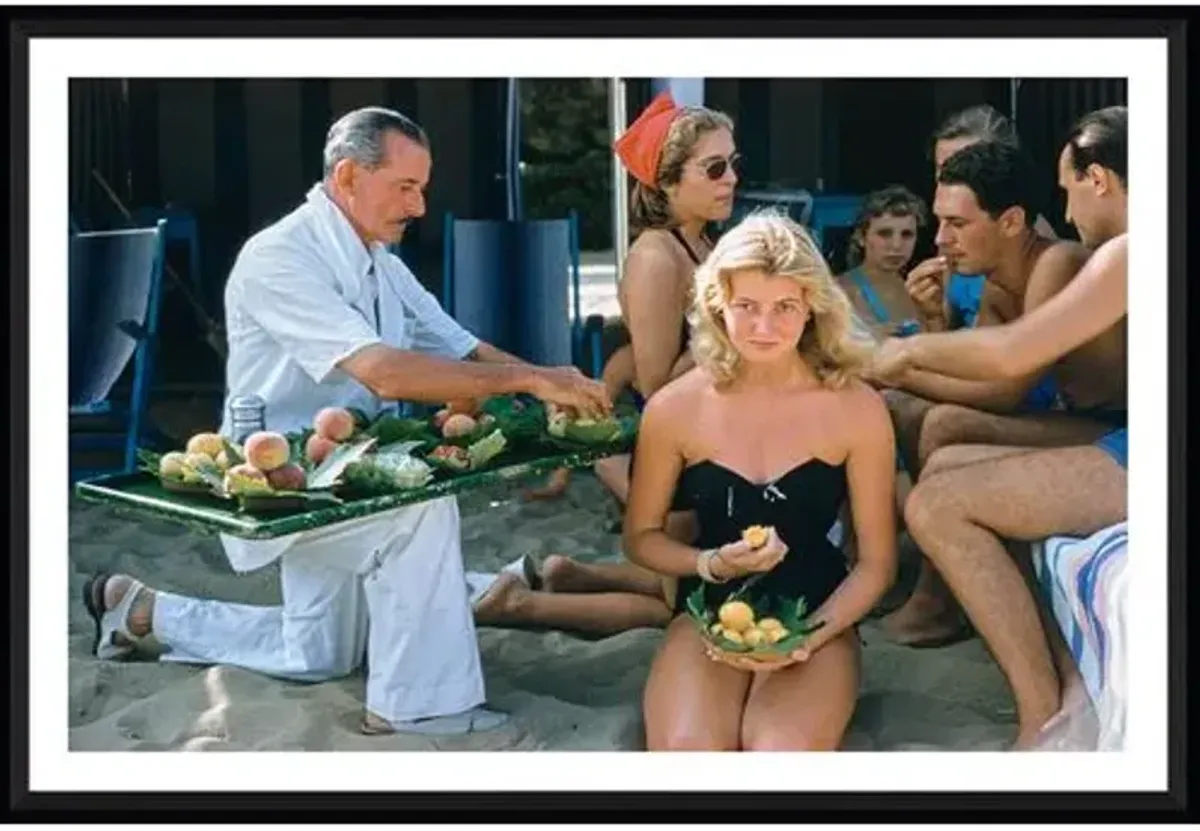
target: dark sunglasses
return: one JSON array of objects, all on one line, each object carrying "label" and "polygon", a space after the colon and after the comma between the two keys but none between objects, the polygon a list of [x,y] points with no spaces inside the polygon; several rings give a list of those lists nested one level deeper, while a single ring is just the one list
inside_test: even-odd
[{"label": "dark sunglasses", "polygon": [[713,181],[718,181],[722,178],[730,167],[734,170],[735,174],[739,172],[742,160],[742,156],[738,153],[734,153],[727,159],[714,159],[703,165],[703,171],[707,178]]}]

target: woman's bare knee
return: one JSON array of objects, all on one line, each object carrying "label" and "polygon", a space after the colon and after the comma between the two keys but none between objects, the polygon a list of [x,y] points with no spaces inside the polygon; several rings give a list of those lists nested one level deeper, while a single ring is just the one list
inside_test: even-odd
[{"label": "woman's bare knee", "polygon": [[648,738],[647,749],[653,751],[675,751],[708,752],[736,751],[740,749],[736,737],[723,736],[706,730],[702,725],[694,725],[695,729],[681,725],[656,740],[653,736]]},{"label": "woman's bare knee", "polygon": [[810,731],[781,724],[771,728],[760,728],[743,732],[742,741],[742,749],[748,751],[804,752],[834,751],[840,747],[842,734],[832,735],[820,735],[820,731]]}]

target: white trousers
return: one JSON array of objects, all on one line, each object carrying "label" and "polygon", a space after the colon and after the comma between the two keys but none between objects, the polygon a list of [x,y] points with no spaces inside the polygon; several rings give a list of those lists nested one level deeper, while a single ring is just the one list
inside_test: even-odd
[{"label": "white trousers", "polygon": [[165,592],[157,593],[153,619],[154,638],[168,648],[161,660],[191,663],[235,665],[267,675],[301,681],[319,681],[348,675],[360,665],[365,652],[367,665],[366,708],[391,722],[463,712],[484,702],[484,686],[472,612],[465,589],[457,502],[452,496],[296,535],[281,557],[282,606],[269,607],[185,597]]}]

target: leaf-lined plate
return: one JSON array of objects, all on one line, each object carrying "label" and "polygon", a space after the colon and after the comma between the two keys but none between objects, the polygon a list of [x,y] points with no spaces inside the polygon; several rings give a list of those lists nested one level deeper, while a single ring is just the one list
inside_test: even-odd
[{"label": "leaf-lined plate", "polygon": [[712,631],[713,626],[718,620],[717,609],[721,603],[708,595],[709,584],[703,583],[688,596],[686,603],[687,612],[699,629],[702,637],[725,651],[743,654],[785,655],[802,646],[811,634],[824,626],[824,621],[811,621],[804,598],[787,598],[761,595],[750,599],[744,597],[738,598],[751,606],[758,621],[769,616],[779,620],[788,631],[788,636],[774,643],[752,646],[734,641]]}]

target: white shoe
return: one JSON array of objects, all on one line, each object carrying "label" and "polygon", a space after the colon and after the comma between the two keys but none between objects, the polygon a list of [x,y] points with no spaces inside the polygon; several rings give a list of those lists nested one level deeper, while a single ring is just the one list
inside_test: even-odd
[{"label": "white shoe", "polygon": [[484,706],[478,706],[462,713],[405,721],[389,722],[369,712],[362,723],[361,730],[365,735],[388,735],[399,733],[445,736],[458,736],[494,730],[506,724],[509,719],[508,714],[492,710]]}]

